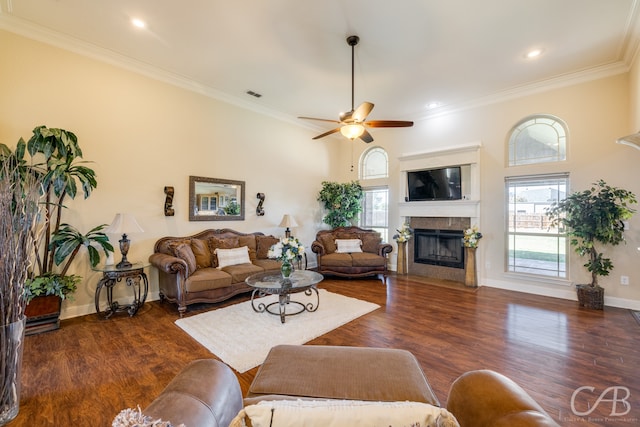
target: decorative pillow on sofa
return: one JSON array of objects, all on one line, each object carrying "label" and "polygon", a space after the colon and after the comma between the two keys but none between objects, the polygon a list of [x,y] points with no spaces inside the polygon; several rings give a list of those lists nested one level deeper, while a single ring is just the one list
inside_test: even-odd
[{"label": "decorative pillow on sofa", "polygon": [[335,237],[332,233],[324,233],[326,234],[319,235],[319,240],[322,244],[326,252],[326,254],[330,254],[336,252],[337,246],[336,248]]},{"label": "decorative pillow on sofa", "polygon": [[218,260],[218,264],[217,268],[220,269],[227,266],[249,263],[251,263],[249,256],[249,252],[247,246],[242,246],[244,247],[229,249],[216,249],[215,252]]},{"label": "decorative pillow on sofa", "polygon": [[359,236],[362,241],[362,248],[363,252],[378,253],[379,244],[383,241],[378,233],[363,233],[359,235]]},{"label": "decorative pillow on sofa", "polygon": [[359,239],[336,239],[337,253],[347,253],[362,252],[362,241]]},{"label": "decorative pillow on sofa", "polygon": [[273,236],[262,236],[258,235],[256,237],[257,255],[257,259],[268,259],[268,252],[271,246],[279,242],[279,239]]},{"label": "decorative pillow on sofa", "polygon": [[210,252],[212,254],[211,259],[211,263],[213,267],[218,267],[218,261],[216,253],[216,249],[231,249],[239,247],[239,237],[227,237],[223,238],[217,237],[210,237],[207,241]]},{"label": "decorative pillow on sofa", "polygon": [[256,251],[257,247],[256,240],[256,235],[250,234],[246,236],[238,236],[238,246],[247,246],[249,251],[249,256],[252,262],[256,259]]},{"label": "decorative pillow on sofa", "polygon": [[188,269],[188,273],[189,275],[196,271],[197,267],[196,259],[190,244],[183,243],[179,245],[174,249],[175,256],[185,261],[187,265]]},{"label": "decorative pillow on sofa", "polygon": [[378,402],[343,400],[328,400],[320,401],[298,400],[276,400],[272,401],[263,401],[255,405],[247,405],[231,423],[230,427],[239,427],[245,425],[244,419],[249,417],[252,427],[298,427],[302,425],[306,427],[409,427],[413,426],[426,427],[460,427],[455,417],[445,409],[424,403],[414,402]]},{"label": "decorative pillow on sofa", "polygon": [[211,253],[208,246],[207,242],[203,240],[195,238],[191,240],[191,247],[195,257],[196,261],[197,268],[204,268],[211,267]]}]

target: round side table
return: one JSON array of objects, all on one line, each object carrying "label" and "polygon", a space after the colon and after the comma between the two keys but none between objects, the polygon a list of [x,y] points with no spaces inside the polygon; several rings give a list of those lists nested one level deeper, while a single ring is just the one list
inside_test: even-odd
[{"label": "round side table", "polygon": [[[118,268],[114,265],[101,265],[91,268],[95,271],[102,272],[103,276],[97,284],[95,295],[95,305],[97,313],[107,319],[111,317],[114,313],[126,311],[131,316],[135,315],[140,307],[145,303],[149,286],[147,276],[143,270],[150,265],[147,263],[133,263],[130,267],[124,268]],[[113,289],[118,283],[123,282],[132,289],[133,295],[133,302],[126,304],[121,304],[117,301],[113,301]],[[100,306],[102,290],[106,290],[107,302],[106,307],[102,310]]]}]

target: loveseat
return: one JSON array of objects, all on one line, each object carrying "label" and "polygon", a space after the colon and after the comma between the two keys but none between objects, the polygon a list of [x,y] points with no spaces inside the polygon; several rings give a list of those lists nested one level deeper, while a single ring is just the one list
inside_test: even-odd
[{"label": "loveseat", "polygon": [[363,229],[355,226],[341,227],[330,230],[322,230],[317,233],[315,240],[311,245],[311,249],[317,256],[317,269],[319,273],[345,277],[361,277],[380,274],[387,275],[387,255],[393,251],[391,244],[383,243],[379,233],[374,230]]},{"label": "loveseat", "polygon": [[209,229],[191,236],[181,237],[163,237],[154,244],[154,252],[149,259],[150,263],[158,269],[158,278],[160,299],[176,303],[181,317],[186,312],[188,304],[201,303],[213,303],[222,301],[240,293],[252,291],[244,281],[250,275],[265,271],[278,271],[282,263],[267,257],[269,248],[280,240],[273,236],[265,236],[262,232],[243,233],[228,229]]},{"label": "loveseat", "polygon": [[[560,426],[521,387],[506,377],[489,369],[467,372],[454,381],[450,388],[446,409],[441,407],[414,355],[404,350],[324,346],[275,346],[260,368],[243,401],[236,374],[222,362],[211,359],[196,361],[187,366],[143,412],[152,418],[171,422],[175,425],[182,423],[187,427],[215,427],[242,426],[249,415],[253,426],[271,425],[272,417],[274,427],[285,425],[318,425],[316,419],[301,418],[307,416],[327,416],[327,409],[322,407],[319,413],[317,405],[326,404],[333,419],[339,418],[342,422],[364,407],[364,414],[359,412],[350,426],[374,425],[370,416],[382,409],[382,416],[388,416],[393,411],[404,419],[408,411],[418,410],[429,414],[428,423],[420,423],[421,427],[437,426],[484,427],[556,427]],[[291,424],[282,423],[287,409],[292,415]],[[390,424],[408,426],[416,422],[398,421]],[[308,369],[310,364],[321,365],[321,369]]]}]

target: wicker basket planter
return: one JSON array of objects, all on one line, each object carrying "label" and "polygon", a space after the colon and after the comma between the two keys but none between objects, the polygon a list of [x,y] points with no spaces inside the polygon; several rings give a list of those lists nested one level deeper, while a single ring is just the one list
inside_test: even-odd
[{"label": "wicker basket planter", "polygon": [[593,286],[580,284],[575,286],[576,287],[579,304],[582,307],[588,308],[592,309],[603,310],[604,304],[604,288],[597,286]]}]

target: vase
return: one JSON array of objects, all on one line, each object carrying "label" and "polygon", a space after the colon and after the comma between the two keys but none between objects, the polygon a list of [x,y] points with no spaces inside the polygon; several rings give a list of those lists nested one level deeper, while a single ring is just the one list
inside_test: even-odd
[{"label": "vase", "polygon": [[293,270],[293,267],[290,260],[287,259],[282,261],[281,269],[281,273],[283,278],[288,278],[291,274]]},{"label": "vase", "polygon": [[0,365],[0,376],[1,380],[0,391],[0,425],[4,425],[8,423],[18,415],[20,395],[20,383],[22,358],[24,343],[24,334],[26,317],[15,322],[5,325],[0,328],[0,358],[2,362]]},{"label": "vase", "polygon": [[477,287],[478,285],[476,263],[476,252],[477,248],[473,247],[465,247],[465,285],[469,287]]},{"label": "vase", "polygon": [[407,270],[406,263],[407,263],[406,252],[407,242],[397,242],[398,246],[397,267],[397,274],[402,275],[407,274]]}]

